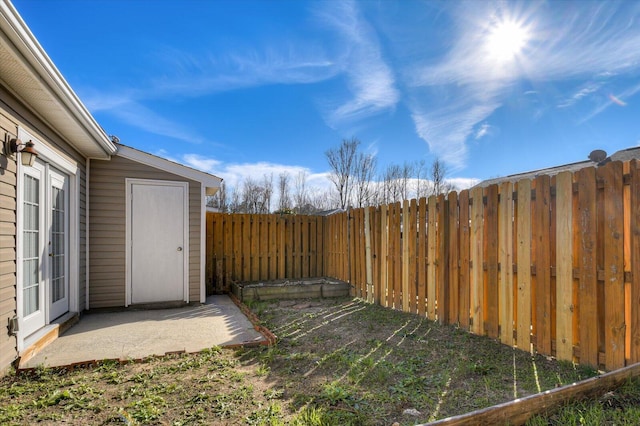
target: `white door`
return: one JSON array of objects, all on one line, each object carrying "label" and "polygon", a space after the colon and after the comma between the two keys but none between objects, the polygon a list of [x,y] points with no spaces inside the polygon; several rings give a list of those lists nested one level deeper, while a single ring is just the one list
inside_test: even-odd
[{"label": "white door", "polygon": [[69,264],[68,260],[69,244],[69,223],[68,176],[52,168],[47,164],[37,161],[33,167],[25,168],[22,177],[21,201],[22,205],[21,245],[22,249],[20,278],[21,286],[21,331],[26,337],[69,310]]},{"label": "white door", "polygon": [[187,216],[187,190],[186,183],[163,182],[161,183],[132,183],[130,197],[131,255],[131,304],[187,300],[185,268]]},{"label": "white door", "polygon": [[47,228],[49,236],[48,247],[48,267],[47,282],[49,309],[49,321],[54,320],[69,311],[69,239],[68,235],[69,225],[69,204],[68,177],[50,168],[48,175],[48,215],[49,223]]},{"label": "white door", "polygon": [[20,301],[21,317],[20,331],[24,336],[28,336],[45,325],[46,314],[45,301],[45,286],[42,260],[44,255],[46,229],[44,221],[45,203],[45,167],[41,162],[35,162],[33,167],[25,168],[22,180],[21,200],[22,208],[22,224],[21,228],[22,254],[20,277]]}]

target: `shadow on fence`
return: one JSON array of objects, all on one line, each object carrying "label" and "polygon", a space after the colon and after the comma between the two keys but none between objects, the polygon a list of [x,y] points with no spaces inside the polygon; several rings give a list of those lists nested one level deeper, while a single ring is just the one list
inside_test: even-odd
[{"label": "shadow on fence", "polygon": [[325,217],[305,216],[207,214],[207,280],[211,291],[228,291],[230,282],[301,278],[327,276],[352,283],[354,296],[388,307],[421,315],[442,323],[455,324],[474,333],[495,338],[508,345],[611,370],[640,361],[640,177],[640,163],[635,160],[626,163],[614,162],[601,166],[499,184],[382,206],[355,209]]}]

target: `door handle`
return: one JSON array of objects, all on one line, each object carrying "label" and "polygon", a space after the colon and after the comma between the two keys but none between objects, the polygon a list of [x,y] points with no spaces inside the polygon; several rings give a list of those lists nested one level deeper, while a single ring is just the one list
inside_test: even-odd
[{"label": "door handle", "polygon": [[182,247],[178,247],[177,250],[178,252],[182,251]]}]

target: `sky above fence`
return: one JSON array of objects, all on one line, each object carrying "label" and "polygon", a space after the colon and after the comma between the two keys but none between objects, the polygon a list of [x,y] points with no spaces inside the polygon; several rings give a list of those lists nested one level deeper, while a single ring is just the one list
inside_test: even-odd
[{"label": "sky above fence", "polygon": [[378,154],[379,169],[390,163],[441,158],[460,187],[481,179],[584,160],[592,149],[603,149],[610,153],[640,144],[640,96],[640,2],[548,2],[324,1],[253,1],[155,0],[49,1],[14,0],[14,5],[60,70],[109,135],[117,135],[122,143],[219,175],[232,185],[247,175],[261,179],[264,173],[308,171],[310,186],[329,185],[324,175],[329,169],[323,153],[345,138],[357,137],[366,151]]}]

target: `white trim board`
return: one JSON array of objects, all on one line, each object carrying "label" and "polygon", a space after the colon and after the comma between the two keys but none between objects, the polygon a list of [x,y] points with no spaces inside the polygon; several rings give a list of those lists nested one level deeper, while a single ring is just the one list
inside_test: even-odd
[{"label": "white trim board", "polygon": [[165,159],[124,145],[118,144],[118,150],[116,155],[158,169],[195,181],[200,182],[206,189],[205,195],[214,195],[220,187],[222,179],[213,175],[193,169],[189,167]]}]

